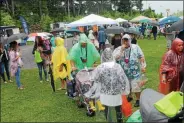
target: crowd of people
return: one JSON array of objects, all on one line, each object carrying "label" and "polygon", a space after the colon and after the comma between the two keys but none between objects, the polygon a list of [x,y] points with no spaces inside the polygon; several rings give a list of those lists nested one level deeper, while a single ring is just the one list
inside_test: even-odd
[{"label": "crowd of people", "polygon": [[[129,33],[119,34],[115,35],[110,42],[114,48],[106,47],[105,44],[107,37],[103,27],[101,27],[99,32],[95,35],[92,30],[89,31],[89,35],[87,36],[83,33],[79,34],[77,39],[78,41],[71,49],[69,54],[64,45],[64,39],[57,37],[53,37],[50,39],[44,39],[40,36],[36,36],[33,50],[32,54],[33,54],[38,67],[39,74],[39,78],[41,83],[43,82],[42,71],[44,71],[45,78],[44,79],[45,81],[49,81],[49,78],[47,69],[48,65],[52,65],[53,71],[54,80],[61,79],[61,89],[66,89],[66,82],[73,79],[71,72],[77,72],[83,69],[88,68],[95,68],[94,72],[95,74],[94,78],[94,82],[99,85],[100,89],[99,96],[101,104],[105,106],[104,111],[107,112],[108,107],[114,106],[116,108],[117,116],[117,121],[120,122],[122,121],[122,116],[121,109],[122,101],[121,97],[122,93],[126,95],[129,102],[133,99],[132,93],[135,93],[136,101],[134,105],[135,107],[139,107],[139,101],[142,88],[145,85],[146,81],[144,77],[146,70],[146,62],[145,57],[143,52],[137,43],[136,34]],[[160,80],[159,91],[164,94],[179,90],[184,80],[183,76],[184,74],[184,41],[182,37],[184,31],[181,31],[178,35],[178,37],[173,39],[170,47],[168,52],[164,55],[160,69]],[[6,84],[8,82],[5,80],[4,69],[6,70],[7,77],[9,82],[12,82],[10,76],[15,76],[18,89],[24,89],[20,81],[20,74],[21,68],[23,64],[21,58],[21,54],[16,41],[15,41],[10,44],[10,47],[4,47],[0,43],[0,67],[1,77]],[[148,32],[147,33],[149,39],[150,37],[150,29],[153,34],[155,41],[156,39],[157,31],[157,27],[147,27]],[[144,35],[145,30],[141,30],[142,34]],[[86,97],[90,98],[90,94],[87,94]],[[101,58],[101,63],[99,66],[98,64]]]}]

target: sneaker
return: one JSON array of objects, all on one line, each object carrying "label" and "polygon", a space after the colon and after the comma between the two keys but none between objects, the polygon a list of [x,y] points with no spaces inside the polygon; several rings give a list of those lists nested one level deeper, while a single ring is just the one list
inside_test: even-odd
[{"label": "sneaker", "polygon": [[130,102],[134,99],[132,97],[128,96],[127,98],[128,102]]},{"label": "sneaker", "polygon": [[65,95],[69,94],[67,93],[66,91]]},{"label": "sneaker", "polygon": [[43,83],[42,79],[40,82],[41,83]]},{"label": "sneaker", "polygon": [[46,79],[46,82],[49,82],[49,79]]},{"label": "sneaker", "polygon": [[6,84],[8,82],[5,81],[4,83]]},{"label": "sneaker", "polygon": [[8,81],[11,83],[14,81],[10,80]]},{"label": "sneaker", "polygon": [[56,89],[59,91],[63,89],[61,88]]},{"label": "sneaker", "polygon": [[136,100],[136,104],[135,102],[134,107],[139,107],[139,100]]},{"label": "sneaker", "polygon": [[22,86],[17,89],[22,90],[25,88]]}]

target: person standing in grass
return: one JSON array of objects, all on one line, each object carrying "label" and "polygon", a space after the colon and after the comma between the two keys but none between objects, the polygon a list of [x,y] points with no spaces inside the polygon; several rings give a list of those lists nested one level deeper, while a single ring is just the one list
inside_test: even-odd
[{"label": "person standing in grass", "polygon": [[21,55],[18,48],[18,43],[15,41],[11,43],[11,49],[9,53],[10,61],[10,66],[11,76],[15,76],[16,80],[16,83],[18,87],[18,89],[22,90],[23,89],[24,89],[20,81],[20,76],[21,68],[23,65],[21,58]]},{"label": "person standing in grass", "polygon": [[[125,34],[122,39],[122,46],[119,47],[114,50],[113,55],[114,59],[121,65],[125,72],[125,73],[129,80],[131,87],[131,92],[135,93],[136,97],[136,102],[134,106],[135,107],[139,107],[139,102],[141,90],[141,88],[145,83],[146,82],[141,80],[142,73],[144,73],[146,68],[146,65],[144,55],[141,49],[138,45],[132,44],[131,43],[131,37],[127,34]],[[133,99],[131,93],[130,94],[128,97],[128,101],[130,101]]]},{"label": "person standing in grass", "polygon": [[46,52],[42,51],[45,49],[45,46],[43,42],[44,42],[40,36],[37,36],[35,39],[35,45],[33,49],[33,53],[35,57],[35,61],[37,64],[39,72],[39,76],[41,84],[43,82],[42,73],[42,69],[43,69],[45,77],[45,80],[48,81],[49,81],[48,78],[48,76],[46,64],[45,62],[46,62],[45,58],[45,54],[44,53]]},{"label": "person standing in grass", "polygon": [[64,39],[57,37],[55,40],[56,47],[54,52],[53,53],[52,58],[52,62],[51,62],[53,65],[53,74],[54,80],[58,79],[59,77],[61,80],[61,88],[60,88],[57,90],[66,89],[66,79],[70,79],[71,67],[70,61],[66,59],[68,54],[67,50],[64,46]]},{"label": "person standing in grass", "polygon": [[5,78],[4,71],[3,57],[3,50],[2,46],[3,48],[2,43],[0,43],[0,77],[3,79],[4,83],[7,83]]},{"label": "person standing in grass", "polygon": [[4,46],[4,49],[2,43],[0,43],[1,56],[2,68],[2,70],[3,74],[5,69],[6,73],[6,74],[9,82],[12,82],[10,78],[9,65],[9,57],[8,53],[7,46]]},{"label": "person standing in grass", "polygon": [[164,94],[167,94],[173,91],[177,91],[179,90],[181,86],[183,81],[184,81],[184,52],[184,48],[183,41],[181,39],[177,38],[173,41],[172,45],[171,50],[170,50],[164,55],[161,66],[160,67],[160,78],[159,91]]},{"label": "person standing in grass", "polygon": [[82,33],[79,38],[79,42],[73,46],[69,53],[68,57],[67,57],[71,62],[73,72],[74,71],[84,69],[85,67],[89,68],[93,67],[94,64],[99,60],[100,60],[100,56],[97,50],[93,44],[92,44],[84,33]]},{"label": "person standing in grass", "polygon": [[156,40],[158,31],[157,28],[157,26],[153,26],[152,28],[152,32],[153,34],[154,40]]}]

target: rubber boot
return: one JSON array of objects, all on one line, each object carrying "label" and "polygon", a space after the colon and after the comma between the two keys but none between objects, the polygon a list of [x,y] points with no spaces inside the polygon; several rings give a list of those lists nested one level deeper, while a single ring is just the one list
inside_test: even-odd
[{"label": "rubber boot", "polygon": [[105,110],[105,107],[101,104],[100,100],[98,100],[96,101],[99,111],[101,111]]},{"label": "rubber boot", "polygon": [[123,123],[122,114],[121,112],[117,112],[117,123]]},{"label": "rubber boot", "polygon": [[96,111],[96,109],[94,105],[94,102],[93,101],[89,101],[90,109],[93,109],[91,110]]}]

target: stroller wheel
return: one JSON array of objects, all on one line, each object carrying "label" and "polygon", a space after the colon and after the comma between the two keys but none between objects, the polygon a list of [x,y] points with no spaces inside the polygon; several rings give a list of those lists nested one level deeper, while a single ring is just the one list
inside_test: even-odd
[{"label": "stroller wheel", "polygon": [[78,108],[84,108],[85,107],[84,104],[79,101],[77,104]]},{"label": "stroller wheel", "polygon": [[91,110],[90,110],[86,112],[86,115],[90,117],[96,116],[95,115],[95,111]]}]

